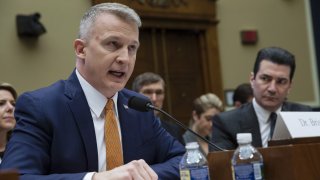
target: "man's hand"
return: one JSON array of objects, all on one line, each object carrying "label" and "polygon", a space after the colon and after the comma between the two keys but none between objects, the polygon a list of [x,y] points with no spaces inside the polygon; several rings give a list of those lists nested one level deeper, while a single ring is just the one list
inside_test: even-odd
[{"label": "man's hand", "polygon": [[157,174],[151,168],[144,160],[134,160],[122,166],[115,168],[111,170],[102,172],[96,173],[93,175],[92,180],[110,180],[114,179],[119,180],[157,180],[158,178]]}]

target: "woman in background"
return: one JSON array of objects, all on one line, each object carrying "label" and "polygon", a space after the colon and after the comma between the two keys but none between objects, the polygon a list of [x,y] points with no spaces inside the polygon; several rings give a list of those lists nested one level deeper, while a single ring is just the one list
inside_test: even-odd
[{"label": "woman in background", "polygon": [[[190,123],[190,129],[191,129],[203,137],[209,140],[210,142],[210,138],[212,131],[212,120],[213,116],[223,111],[223,105],[221,101],[215,94],[211,93],[207,93],[207,94],[202,95],[194,100],[193,105],[192,118],[191,116]],[[192,142],[197,142],[200,146],[200,151],[205,155],[207,155],[209,151],[209,147],[208,144],[199,138],[198,139],[195,135],[188,131],[186,131],[183,136],[185,143]]]},{"label": "woman in background", "polygon": [[17,96],[16,90],[9,84],[7,83],[1,83],[0,86],[0,164],[4,153],[7,142],[10,136],[11,131],[14,127],[16,123],[14,116],[15,103]]}]

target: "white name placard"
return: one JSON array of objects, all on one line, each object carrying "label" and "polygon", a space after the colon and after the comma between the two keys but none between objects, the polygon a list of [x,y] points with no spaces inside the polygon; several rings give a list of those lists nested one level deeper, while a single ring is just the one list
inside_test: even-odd
[{"label": "white name placard", "polygon": [[296,138],[313,137],[320,136],[320,112],[280,112],[280,116],[277,119],[275,128],[274,133],[272,139],[274,140],[287,139]]}]

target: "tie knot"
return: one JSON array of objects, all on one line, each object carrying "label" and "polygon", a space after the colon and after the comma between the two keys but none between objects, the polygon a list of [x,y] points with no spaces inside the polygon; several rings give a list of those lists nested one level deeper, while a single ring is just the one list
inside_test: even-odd
[{"label": "tie knot", "polygon": [[272,121],[275,121],[277,118],[277,114],[274,112],[273,111],[270,115],[269,119]]},{"label": "tie knot", "polygon": [[106,106],[106,110],[112,110],[113,108],[113,103],[114,105],[113,100],[114,99],[108,99]]}]

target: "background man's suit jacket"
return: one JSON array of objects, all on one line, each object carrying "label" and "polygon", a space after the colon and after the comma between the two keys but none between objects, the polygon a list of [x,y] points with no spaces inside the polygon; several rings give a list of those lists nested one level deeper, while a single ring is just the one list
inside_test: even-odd
[{"label": "background man's suit jacket", "polygon": [[[225,112],[219,114],[213,117],[212,142],[224,149],[234,149],[238,146],[236,138],[237,133],[252,133],[252,145],[256,147],[262,147],[262,143],[260,129],[258,119],[254,109],[252,103],[248,103],[240,107],[240,108]],[[282,111],[312,111],[311,107],[295,103],[285,102],[282,107]]]},{"label": "background man's suit jacket", "polygon": [[[15,115],[17,122],[16,127],[9,142],[1,165],[1,169],[14,168],[18,168],[22,179],[82,179],[87,172],[98,171],[98,157],[96,140],[93,122],[88,104],[83,91],[77,78],[74,71],[67,81],[59,81],[48,87],[21,95],[18,100],[16,106]],[[128,108],[128,99],[132,96],[142,96],[134,92],[125,89],[119,92],[117,104],[122,136],[122,141],[124,160],[124,164],[133,160],[144,159],[155,171],[158,175],[160,179],[179,179],[178,165],[181,158],[185,151],[183,146],[163,129],[160,124],[155,118],[152,111],[148,112],[141,112]]]}]

